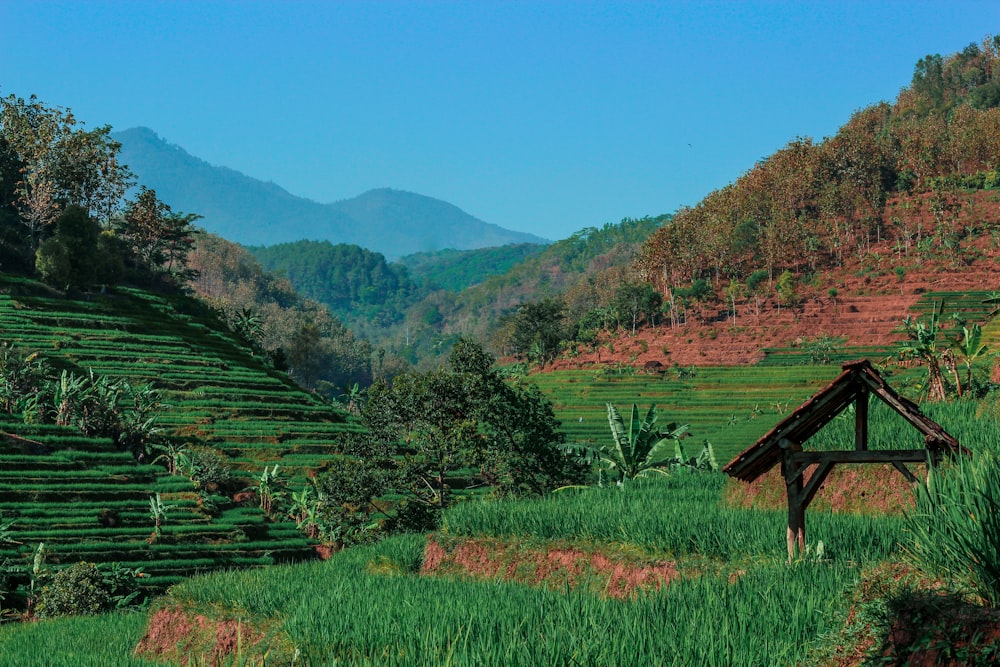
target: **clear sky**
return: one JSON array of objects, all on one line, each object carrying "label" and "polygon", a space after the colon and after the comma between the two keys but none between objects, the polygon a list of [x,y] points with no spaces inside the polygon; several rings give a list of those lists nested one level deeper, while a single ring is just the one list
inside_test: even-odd
[{"label": "clear sky", "polygon": [[533,2],[167,1],[63,2],[0,0],[0,94],[37,95],[48,104],[70,107],[90,127],[110,123],[117,131],[141,125],[213,164],[227,166],[323,203],[349,198],[371,188],[392,187],[443,199],[486,221],[556,240],[584,227],[691,206],[797,136],[831,136],[853,111],[883,99],[890,100],[910,81],[915,61],[930,53],[949,54],[1000,30],[1000,0],[639,2]]}]

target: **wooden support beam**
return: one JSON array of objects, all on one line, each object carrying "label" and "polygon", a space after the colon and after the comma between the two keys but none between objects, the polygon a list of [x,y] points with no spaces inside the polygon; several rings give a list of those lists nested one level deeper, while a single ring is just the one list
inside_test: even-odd
[{"label": "wooden support beam", "polygon": [[857,451],[853,450],[837,451],[812,451],[792,452],[788,453],[797,465],[804,465],[821,463],[825,461],[830,461],[834,463],[891,463],[895,461],[906,462],[917,462],[921,463],[927,460],[927,450],[921,449],[906,449],[902,450],[875,450]]},{"label": "wooden support beam", "polygon": [[855,399],[855,449],[859,451],[864,451],[868,449],[868,440],[869,426],[868,422],[869,410],[869,391],[866,385],[861,384]]},{"label": "wooden support beam", "polygon": [[817,469],[810,478],[808,483],[803,487],[801,502],[803,514],[810,504],[821,486],[835,465],[834,461],[824,461],[818,465]]},{"label": "wooden support beam", "polygon": [[913,475],[911,471],[905,466],[903,462],[896,460],[895,459],[892,463],[895,468],[912,484],[917,484],[918,482],[917,478]]},{"label": "wooden support beam", "polygon": [[773,433],[772,437],[779,440],[785,438],[801,443],[841,412],[843,408],[853,400],[857,390],[853,383],[846,383],[834,388],[822,396],[815,397],[798,409],[793,415],[794,419],[781,425],[779,429]]}]

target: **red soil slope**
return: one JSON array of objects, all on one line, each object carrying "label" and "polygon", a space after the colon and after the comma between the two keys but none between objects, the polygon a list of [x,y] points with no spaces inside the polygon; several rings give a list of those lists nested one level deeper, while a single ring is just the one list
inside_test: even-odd
[{"label": "red soil slope", "polygon": [[[662,325],[640,329],[634,337],[625,331],[606,338],[596,350],[580,346],[577,357],[557,360],[550,370],[614,363],[626,363],[641,367],[646,361],[658,361],[666,365],[734,365],[758,363],[764,356],[763,347],[787,347],[822,334],[845,338],[845,346],[889,346],[902,338],[896,331],[907,312],[927,291],[992,291],[1000,288],[1000,237],[985,230],[1000,228],[1000,192],[983,191],[965,195],[962,211],[954,218],[941,223],[966,233],[959,250],[935,253],[935,259],[921,259],[912,243],[906,254],[887,241],[874,244],[864,257],[847,256],[841,268],[819,272],[809,284],[799,286],[800,305],[781,309],[773,296],[760,305],[759,314],[751,303],[738,303],[735,321],[727,315],[726,303],[717,303],[681,326]],[[886,228],[899,224],[916,230],[918,223],[925,234],[939,226],[922,197],[891,201],[886,210]],[[725,293],[725,281],[715,285],[718,294]],[[895,274],[897,266],[906,270],[902,281]],[[836,298],[830,296],[831,287],[837,290]]]}]

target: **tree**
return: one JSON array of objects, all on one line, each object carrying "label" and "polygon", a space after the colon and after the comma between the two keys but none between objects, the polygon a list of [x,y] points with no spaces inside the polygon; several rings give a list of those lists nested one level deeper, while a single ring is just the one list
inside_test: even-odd
[{"label": "tree", "polygon": [[902,329],[909,339],[904,341],[899,351],[900,357],[904,359],[914,359],[928,368],[928,399],[934,401],[943,401],[946,395],[943,377],[940,366],[941,360],[937,345],[940,329],[936,310],[931,315],[928,322],[915,320],[908,316],[903,320]]},{"label": "tree", "polygon": [[475,343],[462,339],[453,348],[448,367],[425,373],[410,372],[399,375],[391,383],[377,382],[372,388],[362,414],[369,431],[369,448],[376,453],[398,445],[403,453],[402,482],[409,494],[423,503],[442,509],[450,503],[452,474],[472,466],[479,469],[478,482],[490,485],[497,495],[540,494],[578,479],[583,471],[559,450],[563,437],[550,404],[533,385],[527,386],[505,380],[493,367],[493,359]]},{"label": "tree", "polygon": [[56,221],[53,235],[41,243],[36,254],[36,269],[44,281],[55,286],[70,286],[83,288],[92,284],[102,270],[112,260],[102,256],[106,250],[100,242],[101,231],[99,225],[82,206],[71,204],[64,209]]},{"label": "tree", "polygon": [[614,307],[620,320],[626,321],[631,327],[631,332],[634,336],[639,322],[644,321],[652,323],[656,315],[661,309],[663,297],[650,283],[643,283],[625,282],[620,285],[615,294]]},{"label": "tree", "polygon": [[201,217],[197,215],[174,213],[168,205],[158,199],[156,192],[143,186],[134,202],[129,203],[122,218],[116,222],[115,231],[131,253],[143,266],[152,271],[160,271],[183,280],[189,279],[188,256],[195,243],[193,223]]},{"label": "tree", "polygon": [[36,250],[45,231],[56,219],[60,211],[70,204],[75,204],[104,220],[110,220],[119,206],[129,184],[130,172],[118,162],[119,143],[110,138],[110,126],[105,126],[89,131],[77,127],[77,121],[70,110],[57,107],[47,107],[33,96],[27,100],[11,95],[0,100],[0,133],[8,148],[17,158],[20,167],[16,202],[21,220],[27,226],[31,248]]},{"label": "tree", "polygon": [[753,298],[755,311],[755,317],[759,317],[760,313],[760,307],[765,299],[765,290],[769,276],[767,269],[758,269],[748,277],[746,285],[747,290]]},{"label": "tree", "polygon": [[480,473],[498,495],[538,495],[581,478],[584,470],[562,452],[561,446],[565,437],[551,405],[534,383],[524,383],[520,378],[506,379],[493,367],[494,360],[478,345],[464,338],[453,347],[450,360],[453,370],[465,377],[485,449],[480,456]]},{"label": "tree", "polygon": [[538,302],[526,303],[519,306],[513,317],[514,325],[511,340],[511,347],[516,354],[524,355],[531,361],[543,366],[555,359],[561,341],[570,338],[565,318],[565,306],[561,299],[547,298]]},{"label": "tree", "polygon": [[734,326],[737,320],[737,303],[742,297],[744,293],[744,287],[736,278],[731,278],[725,293],[730,305],[730,312]]},{"label": "tree", "polygon": [[37,248],[43,230],[55,220],[59,209],[56,191],[56,148],[60,140],[71,132],[76,120],[69,111],[56,108],[47,108],[33,96],[27,101],[12,95],[0,101],[0,132],[21,163],[20,178],[17,184],[17,203],[21,219],[28,229],[31,248]]},{"label": "tree", "polygon": [[788,271],[784,271],[779,277],[777,281],[776,287],[779,297],[779,304],[790,307],[799,304],[799,297],[797,289],[797,281],[794,275]]},{"label": "tree", "polygon": [[399,444],[404,454],[402,480],[407,491],[421,502],[440,509],[450,504],[449,476],[456,471],[474,465],[481,445],[471,403],[461,379],[443,369],[427,373],[406,373],[394,378],[392,383],[376,382],[369,392],[369,400],[363,412],[366,422],[378,442]]}]

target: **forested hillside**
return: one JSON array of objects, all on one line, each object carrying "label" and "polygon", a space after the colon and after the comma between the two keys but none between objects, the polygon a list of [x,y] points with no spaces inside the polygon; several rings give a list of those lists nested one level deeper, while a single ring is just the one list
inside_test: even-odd
[{"label": "forested hillside", "polygon": [[[912,82],[893,103],[881,102],[856,112],[836,134],[819,142],[801,137],[757,164],[729,186],[713,192],[695,206],[678,212],[672,225],[657,232],[644,247],[640,269],[665,295],[698,279],[709,279],[714,287],[729,282],[739,301],[751,298],[756,288],[746,282],[761,270],[769,283],[785,270],[800,274],[841,267],[848,258],[872,254],[874,245],[886,239],[902,254],[917,253],[927,258],[953,252],[961,242],[984,231],[980,228],[957,228],[952,222],[965,204],[963,191],[1000,188],[1000,37],[992,37],[947,58],[928,56],[916,64]],[[911,226],[902,214],[887,214],[887,202],[902,199],[909,208],[920,207],[932,214],[932,224]]]},{"label": "forested hillside", "polygon": [[614,297],[601,302],[578,287],[557,297],[543,286],[535,295],[525,292],[521,307],[494,339],[501,350],[544,363],[562,354],[571,365],[606,362],[755,363],[768,354],[764,348],[787,349],[819,339],[871,353],[898,339],[901,320],[926,292],[950,291],[959,302],[964,289],[980,292],[996,289],[995,260],[1000,232],[1000,172],[1000,38],[991,37],[948,57],[928,56],[916,64],[912,82],[893,103],[882,102],[857,111],[834,136],[820,140],[797,138],[694,206],[681,209],[645,240],[627,281],[623,272],[601,291]]},{"label": "forested hillside", "polygon": [[368,321],[374,327],[388,326],[398,321],[407,307],[417,300],[420,290],[403,266],[388,263],[383,255],[354,245],[312,241],[299,241],[267,247],[250,247],[250,251],[267,271],[286,277],[302,295],[325,305],[337,316],[350,323]]},{"label": "forested hillside", "polygon": [[320,390],[328,396],[336,396],[354,383],[369,384],[373,377],[373,364],[373,345],[358,338],[322,304],[302,297],[288,279],[274,276],[266,271],[249,251],[238,245],[211,234],[197,234],[189,259],[194,275],[188,283],[196,294],[221,312],[231,328],[241,334],[259,353],[267,356],[280,368],[286,368],[303,387]]},{"label": "forested hillside", "polygon": [[390,351],[412,363],[439,352],[460,336],[469,336],[489,344],[493,350],[501,354],[509,351],[509,331],[501,321],[513,314],[520,304],[565,293],[573,305],[572,313],[584,312],[611,300],[617,285],[629,271],[638,248],[651,233],[670,219],[667,214],[653,218],[625,219],[617,224],[609,223],[600,228],[587,228],[548,246],[539,253],[511,267],[506,273],[490,277],[458,293],[441,289],[433,291],[408,311],[405,321],[390,331],[385,343]]},{"label": "forested hillside", "polygon": [[447,249],[433,252],[417,253],[400,258],[397,263],[407,268],[413,280],[430,289],[442,289],[457,292],[477,284],[490,277],[503,274],[516,265],[543,252],[545,245],[522,243],[489,248],[466,250]]}]

